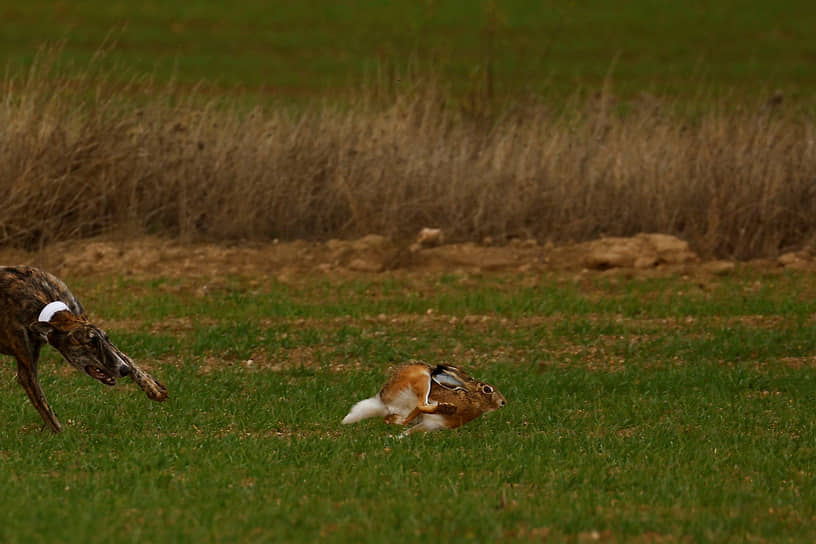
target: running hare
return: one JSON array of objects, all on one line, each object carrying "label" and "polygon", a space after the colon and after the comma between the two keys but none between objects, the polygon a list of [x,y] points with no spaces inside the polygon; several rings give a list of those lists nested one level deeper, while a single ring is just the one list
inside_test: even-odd
[{"label": "running hare", "polygon": [[348,415],[341,421],[344,425],[372,417],[383,417],[387,423],[406,425],[417,422],[403,434],[407,435],[419,431],[428,432],[444,428],[450,429],[458,427],[474,419],[484,413],[496,410],[507,404],[504,396],[492,385],[477,381],[457,368],[449,365],[439,365],[432,367],[423,363],[411,363],[397,368],[388,381],[377,395],[361,401],[354,405]]}]

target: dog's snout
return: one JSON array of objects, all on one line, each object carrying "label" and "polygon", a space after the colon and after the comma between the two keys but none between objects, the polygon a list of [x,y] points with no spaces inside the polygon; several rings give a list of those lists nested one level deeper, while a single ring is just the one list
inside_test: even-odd
[{"label": "dog's snout", "polygon": [[110,356],[106,365],[110,370],[123,377],[131,374],[132,370],[131,363],[128,357],[123,354],[117,349],[111,345]]}]

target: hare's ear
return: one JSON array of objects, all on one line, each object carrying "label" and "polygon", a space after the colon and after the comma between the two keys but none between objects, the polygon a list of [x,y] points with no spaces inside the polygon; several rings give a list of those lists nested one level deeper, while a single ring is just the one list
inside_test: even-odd
[{"label": "hare's ear", "polygon": [[48,337],[56,328],[49,322],[39,321],[35,321],[30,324],[28,328],[33,332],[42,336],[46,341]]},{"label": "hare's ear", "polygon": [[454,373],[442,365],[439,365],[432,371],[431,376],[432,380],[441,386],[450,389],[465,389],[465,383]]}]

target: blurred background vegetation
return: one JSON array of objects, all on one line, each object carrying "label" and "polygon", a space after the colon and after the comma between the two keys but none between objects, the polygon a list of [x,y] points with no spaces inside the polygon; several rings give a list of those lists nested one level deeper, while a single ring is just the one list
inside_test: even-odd
[{"label": "blurred background vegetation", "polygon": [[757,258],[816,246],[816,72],[812,68],[816,59],[816,9],[800,0],[774,5],[758,0],[674,3],[652,0],[573,2],[514,0],[384,2],[380,0],[276,2],[250,0],[235,6],[219,2],[0,2],[0,51],[7,63],[0,106],[0,244],[36,248],[55,241],[123,231],[211,241],[350,238],[375,233],[406,241],[427,225],[442,228],[453,242],[533,238],[556,243],[653,232],[677,235],[705,257]]},{"label": "blurred background vegetation", "polygon": [[432,73],[460,96],[479,90],[504,100],[533,95],[557,99],[574,93],[593,92],[606,82],[624,97],[645,93],[697,101],[702,93],[735,98],[760,96],[780,91],[786,96],[812,98],[816,92],[816,40],[811,39],[816,17],[811,1],[793,0],[780,4],[756,0],[739,0],[668,2],[656,0],[569,0],[426,0],[407,2],[310,0],[283,2],[248,0],[236,5],[219,2],[145,1],[140,3],[96,0],[57,2],[0,2],[0,54],[12,72],[31,64],[40,45],[61,42],[60,62],[82,68],[102,48],[108,52],[99,62],[124,79],[135,73],[192,85],[204,80],[236,94],[288,101],[332,97],[372,81],[398,85],[406,73]]}]

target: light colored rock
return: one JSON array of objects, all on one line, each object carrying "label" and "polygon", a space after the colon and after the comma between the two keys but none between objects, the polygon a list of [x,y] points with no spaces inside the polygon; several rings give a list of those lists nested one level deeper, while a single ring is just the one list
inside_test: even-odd
[{"label": "light colored rock", "polygon": [[636,238],[647,241],[658,255],[658,262],[665,264],[685,264],[699,261],[698,255],[691,251],[687,242],[674,236],[656,233],[643,233],[636,236]]},{"label": "light colored rock", "polygon": [[722,260],[715,260],[703,264],[702,267],[704,271],[717,275],[727,275],[731,273],[735,270],[735,263],[730,261]]},{"label": "light colored rock", "polygon": [[799,263],[802,259],[799,252],[788,252],[778,257],[777,262],[782,266],[789,266],[794,265]]},{"label": "light colored rock", "polygon": [[427,248],[439,246],[444,242],[444,236],[442,230],[438,228],[430,228],[426,227],[421,229],[414,243],[409,247],[410,251],[415,252]]},{"label": "light colored rock", "polygon": [[662,264],[674,265],[695,262],[699,260],[697,255],[689,249],[688,243],[673,236],[658,234],[640,234],[633,237],[610,237],[579,244],[585,251],[582,263],[587,269],[602,270],[613,268],[634,268],[641,269],[650,268]]},{"label": "light colored rock", "polygon": [[383,271],[383,263],[381,262],[359,258],[355,258],[350,261],[346,267],[350,270],[358,272],[378,273]]},{"label": "light colored rock", "polygon": [[390,240],[384,236],[375,234],[370,234],[353,241],[349,244],[352,249],[356,251],[376,250],[378,251],[390,248],[392,244]]}]

